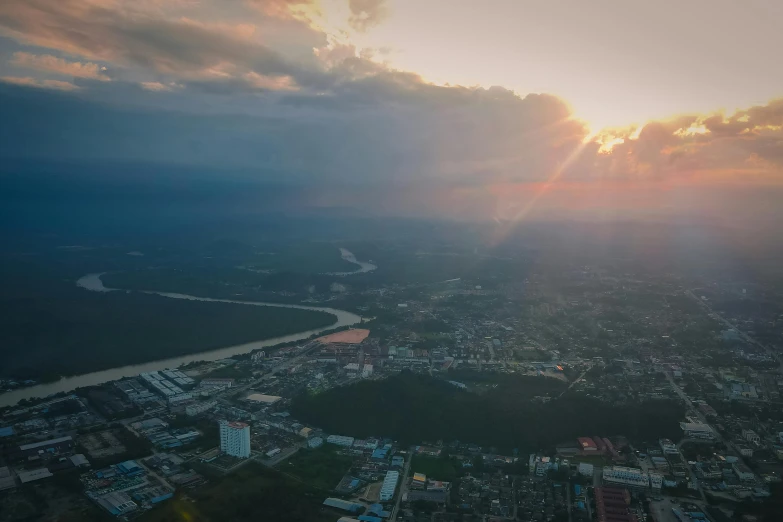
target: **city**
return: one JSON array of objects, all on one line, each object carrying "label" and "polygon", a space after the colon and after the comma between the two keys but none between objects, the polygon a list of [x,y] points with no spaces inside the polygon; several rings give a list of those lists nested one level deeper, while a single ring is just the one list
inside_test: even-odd
[{"label": "city", "polygon": [[[373,316],[360,324],[307,340],[213,361],[193,362],[176,369],[153,371],[46,399],[32,399],[4,409],[0,431],[3,450],[2,489],[37,487],[36,494],[65,504],[80,516],[98,516],[97,510],[115,517],[166,520],[167,506],[194,500],[233,475],[278,472],[310,490],[305,494],[319,520],[480,520],[724,522],[765,503],[783,476],[783,417],[779,405],[783,376],[778,356],[744,330],[759,331],[752,319],[720,310],[729,297],[713,291],[682,289],[660,280],[597,280],[586,266],[569,277],[581,294],[553,304],[541,301],[544,282],[529,277],[522,285],[487,287],[458,279],[432,284],[370,291]],[[474,406],[491,410],[507,399],[522,415],[521,423],[564,423],[530,436],[479,433],[482,440],[469,440]],[[438,393],[460,404],[452,420],[446,407],[422,420],[402,391],[437,404]],[[517,425],[513,414],[495,419],[488,413],[483,418],[498,430]],[[27,494],[3,509],[40,511]],[[508,302],[536,301],[522,319],[510,312]],[[409,416],[409,430],[396,427],[394,415]],[[415,440],[419,421],[433,438]],[[576,402],[585,415],[567,414],[570,400]],[[392,420],[388,425],[361,408],[369,408]],[[703,345],[690,343],[695,328]],[[395,407],[388,403],[388,395],[398,396]]]}]

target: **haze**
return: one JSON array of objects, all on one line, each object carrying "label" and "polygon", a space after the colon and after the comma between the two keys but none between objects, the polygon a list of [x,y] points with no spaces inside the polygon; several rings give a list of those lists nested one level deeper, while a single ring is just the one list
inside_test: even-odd
[{"label": "haze", "polygon": [[540,3],[496,0],[482,4],[369,0],[235,0],[229,1],[9,0],[0,4],[0,155],[9,187],[29,183],[40,189],[42,170],[68,187],[75,174],[93,173],[89,185],[119,182],[149,188],[182,171],[166,197],[181,198],[197,180],[216,186],[251,183],[259,196],[271,186],[283,187],[288,196],[276,206],[286,211],[344,209],[384,216],[418,216],[468,220],[601,219],[701,220],[733,227],[775,227],[778,222],[783,146],[783,69],[777,66],[775,50],[783,48],[783,6],[773,1],[620,2],[616,1]]}]

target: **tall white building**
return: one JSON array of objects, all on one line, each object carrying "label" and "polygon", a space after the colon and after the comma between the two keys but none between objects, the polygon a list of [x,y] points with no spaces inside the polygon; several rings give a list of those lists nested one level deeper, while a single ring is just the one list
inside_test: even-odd
[{"label": "tall white building", "polygon": [[220,423],[220,447],[223,452],[234,457],[245,458],[250,457],[250,428],[248,424],[241,422],[230,422],[223,420]]}]

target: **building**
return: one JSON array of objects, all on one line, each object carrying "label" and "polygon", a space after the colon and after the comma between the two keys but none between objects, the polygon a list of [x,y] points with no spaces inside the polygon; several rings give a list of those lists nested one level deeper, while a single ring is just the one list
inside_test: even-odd
[{"label": "building", "polygon": [[392,499],[396,490],[397,485],[399,478],[399,472],[395,471],[388,471],[385,477],[381,488],[380,495],[380,501],[388,501]]},{"label": "building", "polygon": [[40,468],[34,470],[26,471],[22,471],[18,472],[18,476],[21,483],[23,484],[54,476],[47,468]]},{"label": "building", "polygon": [[741,383],[732,383],[727,389],[727,394],[730,399],[758,399],[758,394],[755,388],[755,386],[747,384]]},{"label": "building", "polygon": [[307,444],[309,448],[317,448],[323,445],[323,438],[319,437],[312,437],[308,439]]},{"label": "building", "polygon": [[351,502],[337,498],[330,498],[332,497],[326,499],[323,503],[325,506],[334,508],[349,512],[355,514],[360,512],[364,507],[360,504]]},{"label": "building", "polygon": [[671,440],[667,439],[660,439],[659,444],[664,454],[675,454],[679,453],[676,445]]},{"label": "building", "polygon": [[550,457],[540,456],[535,454],[531,454],[529,458],[529,469],[530,473],[540,477],[546,475],[547,472],[555,466]]},{"label": "building", "polygon": [[709,425],[701,423],[688,423],[684,422],[679,425],[687,438],[710,439],[714,439],[714,434],[711,427]]},{"label": "building", "polygon": [[282,399],[282,397],[263,394],[258,393],[254,393],[247,396],[245,400],[258,403],[271,405],[277,402]]},{"label": "building", "polygon": [[582,451],[585,452],[597,452],[598,448],[595,442],[591,438],[587,437],[581,437],[577,439]]},{"label": "building", "polygon": [[598,522],[637,522],[637,517],[629,511],[630,495],[628,491],[624,489],[605,487],[599,487],[594,489],[594,493],[596,506],[596,518]]},{"label": "building", "polygon": [[426,475],[421,473],[414,473],[411,484],[411,487],[415,489],[425,489],[427,481]]},{"label": "building", "polygon": [[354,443],[354,438],[352,437],[336,435],[329,435],[326,440],[327,443],[333,444],[346,447],[351,447]]},{"label": "building", "polygon": [[640,469],[620,466],[614,466],[612,467],[604,467],[602,474],[604,483],[622,485],[628,487],[648,488],[650,483],[648,475]]},{"label": "building", "polygon": [[742,432],[742,437],[747,441],[752,443],[756,443],[760,441],[760,437],[754,430],[748,429],[743,429]]},{"label": "building", "polygon": [[594,472],[594,468],[593,464],[585,463],[580,463],[578,467],[578,473],[584,476],[588,477],[592,477]]},{"label": "building", "polygon": [[74,447],[73,437],[67,436],[59,438],[53,439],[40,442],[23,445],[19,447],[19,450],[24,457],[29,457],[39,455],[46,453],[55,454],[68,451]]},{"label": "building", "polygon": [[428,490],[424,491],[420,490],[412,490],[407,492],[404,500],[411,502],[420,500],[442,504],[445,504],[448,497],[447,490],[440,491],[436,490],[434,491]]},{"label": "building", "polygon": [[218,388],[229,388],[233,386],[235,381],[233,378],[205,378],[200,381],[199,386],[203,388],[209,388],[213,387]]},{"label": "building", "polygon": [[0,491],[16,487],[16,481],[14,476],[8,467],[0,467]]},{"label": "building", "polygon": [[113,515],[118,516],[124,515],[137,509],[138,505],[132,501],[128,494],[120,491],[113,491],[94,498],[97,504]]},{"label": "building", "polygon": [[246,458],[250,457],[250,428],[248,424],[241,422],[236,422],[220,421],[220,449],[225,453],[232,456],[240,458]]},{"label": "building", "polygon": [[755,475],[745,464],[738,460],[731,466],[740,481],[745,482],[755,482]]},{"label": "building", "polygon": [[650,485],[653,490],[660,490],[662,487],[663,479],[663,475],[653,472],[649,472]]},{"label": "building", "polygon": [[185,411],[187,416],[195,416],[213,409],[217,406],[217,401],[207,401],[193,404],[186,406]]}]

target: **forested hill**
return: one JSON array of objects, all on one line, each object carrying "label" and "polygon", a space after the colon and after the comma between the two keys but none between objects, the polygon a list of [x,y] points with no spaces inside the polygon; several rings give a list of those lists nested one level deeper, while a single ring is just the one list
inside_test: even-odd
[{"label": "forested hill", "polygon": [[537,394],[544,395],[552,391],[552,380],[539,377],[518,377],[502,380],[497,387],[481,395],[462,390],[445,381],[424,375],[403,372],[398,375],[382,381],[364,381],[348,386],[336,388],[317,395],[301,395],[293,401],[291,411],[296,418],[319,427],[330,433],[363,437],[374,435],[391,437],[405,443],[416,443],[426,440],[458,440],[508,450],[515,448],[526,451],[550,448],[558,443],[574,439],[579,436],[602,436],[625,435],[631,440],[654,441],[662,437],[679,439],[681,435],[679,424],[685,413],[680,405],[670,401],[654,401],[631,406],[615,406],[581,395],[568,394],[545,403],[531,400],[537,386],[543,388]]}]

